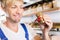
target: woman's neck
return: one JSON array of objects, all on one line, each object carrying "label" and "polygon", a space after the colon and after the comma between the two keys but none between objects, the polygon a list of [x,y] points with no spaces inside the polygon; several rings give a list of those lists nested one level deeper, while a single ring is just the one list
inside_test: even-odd
[{"label": "woman's neck", "polygon": [[12,22],[9,20],[8,20],[3,24],[7,25],[5,26],[15,32],[18,32],[18,23]]}]

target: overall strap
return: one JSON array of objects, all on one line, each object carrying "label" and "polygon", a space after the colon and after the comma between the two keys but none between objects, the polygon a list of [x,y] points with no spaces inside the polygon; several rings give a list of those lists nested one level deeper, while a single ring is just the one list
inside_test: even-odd
[{"label": "overall strap", "polygon": [[25,36],[26,40],[29,40],[29,36],[28,31],[25,25],[26,24],[21,24],[25,32]]},{"label": "overall strap", "polygon": [[3,40],[8,40],[7,37],[6,37],[0,27],[0,39]]}]

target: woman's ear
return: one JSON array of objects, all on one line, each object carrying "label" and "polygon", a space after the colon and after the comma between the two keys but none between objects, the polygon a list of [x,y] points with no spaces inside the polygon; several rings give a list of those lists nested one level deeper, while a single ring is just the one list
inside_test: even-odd
[{"label": "woman's ear", "polygon": [[5,6],[2,4],[1,3],[1,8],[5,14],[7,18],[8,16],[9,18],[8,12],[6,10]]},{"label": "woman's ear", "polygon": [[1,2],[1,6],[3,10],[5,9],[5,5],[2,3]]}]

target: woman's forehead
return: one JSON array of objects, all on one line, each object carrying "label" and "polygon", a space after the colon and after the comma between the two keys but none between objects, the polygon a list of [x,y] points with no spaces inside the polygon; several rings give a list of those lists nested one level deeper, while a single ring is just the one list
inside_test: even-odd
[{"label": "woman's forehead", "polygon": [[13,3],[13,5],[23,5],[23,2],[19,1],[15,1],[17,2]]},{"label": "woman's forehead", "polygon": [[5,6],[10,6],[14,4],[18,4],[16,3],[23,5],[23,0],[4,0],[2,1]]},{"label": "woman's forehead", "polygon": [[9,3],[7,6],[9,5],[9,7],[12,6],[16,5],[17,6],[23,6],[23,2],[19,1],[14,1],[16,2]]}]

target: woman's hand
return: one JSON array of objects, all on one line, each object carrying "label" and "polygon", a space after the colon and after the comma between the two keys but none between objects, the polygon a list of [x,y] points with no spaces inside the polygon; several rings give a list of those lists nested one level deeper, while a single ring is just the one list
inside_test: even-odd
[{"label": "woman's hand", "polygon": [[40,24],[40,29],[41,27],[42,31],[49,32],[50,30],[53,26],[53,22],[52,22],[50,17],[48,15],[44,14],[43,15],[44,23],[46,24]]},{"label": "woman's hand", "polygon": [[50,17],[48,15],[44,14],[43,13],[44,24],[40,24],[40,27],[42,30],[43,35],[42,40],[50,40],[49,34],[48,34],[50,30],[53,26],[53,24]]}]

